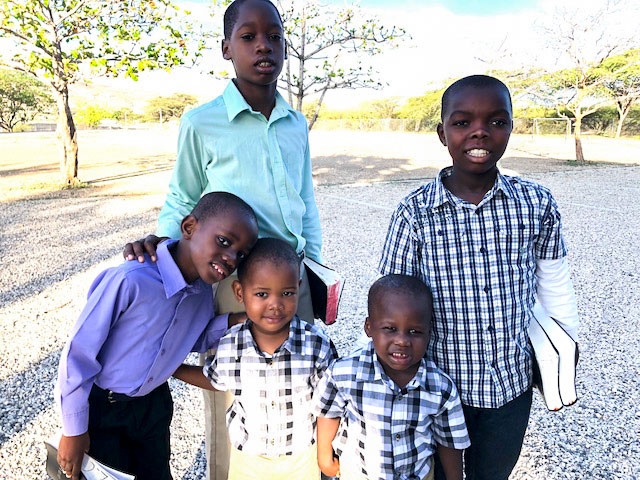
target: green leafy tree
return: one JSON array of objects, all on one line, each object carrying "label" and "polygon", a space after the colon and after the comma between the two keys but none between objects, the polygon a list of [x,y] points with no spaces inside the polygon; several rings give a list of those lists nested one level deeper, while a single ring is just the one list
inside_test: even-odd
[{"label": "green leafy tree", "polygon": [[53,102],[52,98],[47,92],[47,86],[30,76],[3,68],[0,72],[0,128],[11,133],[17,124],[32,121],[38,114],[45,113],[51,109]]},{"label": "green leafy tree", "polygon": [[167,68],[182,64],[189,51],[188,39],[191,26],[186,21],[186,16],[169,0],[4,0],[0,6],[0,36],[10,40],[14,45],[0,54],[0,62],[14,69],[31,74],[49,83],[57,104],[58,120],[57,130],[61,149],[60,169],[65,182],[70,185],[78,182],[78,148],[76,127],[69,104],[69,86],[87,73],[113,76],[122,74],[136,80],[140,71]]},{"label": "green leafy tree", "polygon": [[640,49],[632,49],[622,54],[614,56],[607,59],[600,65],[600,73],[603,78],[603,85],[605,89],[605,93],[612,98],[616,107],[618,114],[618,121],[616,131],[616,138],[620,137],[624,121],[631,110],[634,104],[640,97]]},{"label": "green leafy tree", "polygon": [[611,97],[606,94],[604,86],[606,80],[612,76],[616,77],[628,69],[628,65],[604,74],[603,66],[610,58],[627,49],[629,45],[639,43],[636,30],[628,32],[619,27],[621,17],[639,13],[637,4],[620,0],[603,2],[593,10],[586,6],[578,11],[570,11],[565,7],[557,7],[555,12],[544,31],[549,47],[560,54],[559,59],[571,66],[558,71],[528,78],[523,83],[529,83],[529,93],[536,95],[543,101],[554,105],[559,115],[566,118],[568,113],[574,118],[574,134],[576,159],[580,164],[585,162],[581,138],[581,128],[584,117],[611,103]]},{"label": "green leafy tree", "polygon": [[198,103],[198,99],[192,95],[181,93],[177,93],[169,96],[160,96],[150,100],[146,108],[148,115],[156,121],[160,120],[160,117],[165,120],[173,118],[179,118],[183,113],[187,107]]},{"label": "green leafy tree", "polygon": [[400,109],[398,113],[399,118],[411,120],[414,122],[413,127],[416,132],[422,129],[435,129],[440,120],[441,97],[444,89],[430,91],[421,96],[414,97],[410,97]]},{"label": "green leafy tree", "polygon": [[287,89],[290,104],[294,104],[298,111],[302,109],[304,99],[310,95],[319,95],[315,112],[310,116],[309,125],[310,130],[318,117],[327,91],[337,89],[381,88],[382,84],[373,68],[367,65],[364,59],[381,53],[385,47],[391,47],[406,35],[404,30],[396,26],[385,26],[378,18],[365,16],[356,5],[346,5],[342,7],[322,4],[315,0],[283,0],[278,3],[283,14],[288,52],[288,56],[281,80]]},{"label": "green leafy tree", "polygon": [[103,107],[96,105],[87,105],[76,111],[75,115],[79,124],[91,127],[95,127],[99,126],[102,120],[113,118],[113,112]]}]

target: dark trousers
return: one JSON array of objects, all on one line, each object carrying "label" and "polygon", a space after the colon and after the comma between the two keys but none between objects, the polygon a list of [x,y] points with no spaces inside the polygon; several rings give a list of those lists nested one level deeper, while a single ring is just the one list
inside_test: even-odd
[{"label": "dark trousers", "polygon": [[[507,480],[518,460],[529,418],[532,400],[532,388],[498,409],[488,409],[471,407],[463,404],[464,415],[471,442],[470,446],[464,453],[465,480]],[[435,457],[435,480],[445,480],[445,476],[437,454]]]},{"label": "dark trousers", "polygon": [[90,455],[110,467],[135,475],[136,480],[172,480],[169,464],[170,452],[170,436],[169,429],[173,412],[173,403],[168,384],[166,383],[142,397],[127,397],[115,394],[115,398],[109,399],[108,392],[94,385],[89,398],[89,417]]}]

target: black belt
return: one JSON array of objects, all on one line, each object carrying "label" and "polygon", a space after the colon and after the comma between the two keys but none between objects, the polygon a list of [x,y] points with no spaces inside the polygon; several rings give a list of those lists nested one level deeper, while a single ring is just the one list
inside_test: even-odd
[{"label": "black belt", "polygon": [[129,396],[125,394],[115,392],[111,390],[101,388],[94,384],[91,393],[98,396],[105,397],[109,403],[126,402],[133,401],[143,397],[135,397]]}]

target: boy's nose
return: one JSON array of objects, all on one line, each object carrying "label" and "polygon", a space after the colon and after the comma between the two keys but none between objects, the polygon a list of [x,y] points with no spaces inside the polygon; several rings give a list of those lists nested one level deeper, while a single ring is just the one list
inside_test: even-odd
[{"label": "boy's nose", "polygon": [[270,53],[272,52],[272,48],[268,39],[268,38],[264,37],[260,37],[257,44],[256,48],[259,53]]},{"label": "boy's nose", "polygon": [[474,129],[471,133],[471,138],[484,138],[488,136],[488,132],[486,128],[483,126],[478,126],[478,127]]},{"label": "boy's nose", "polygon": [[405,334],[400,333],[396,335],[395,339],[395,343],[398,345],[406,346],[410,344],[409,336]]}]

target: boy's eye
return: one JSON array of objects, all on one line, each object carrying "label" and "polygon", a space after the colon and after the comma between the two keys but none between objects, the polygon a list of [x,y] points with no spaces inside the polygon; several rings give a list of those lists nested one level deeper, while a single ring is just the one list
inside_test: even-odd
[{"label": "boy's eye", "polygon": [[459,121],[454,121],[452,124],[455,126],[467,126],[468,124],[469,123],[465,120],[457,120]]},{"label": "boy's eye", "polygon": [[267,297],[267,293],[265,292],[257,292],[256,294],[255,292],[255,296],[259,297],[260,298],[265,298]]},{"label": "boy's eye", "polygon": [[494,120],[492,123],[493,125],[502,127],[503,126],[507,125],[507,122],[503,120]]},{"label": "boy's eye", "polygon": [[284,293],[283,291],[283,296],[286,297],[290,297],[296,294],[294,291],[285,291]]},{"label": "boy's eye", "polygon": [[272,34],[271,36],[270,34],[270,39],[273,41],[280,41],[282,37],[280,34]]},{"label": "boy's eye", "polygon": [[252,34],[244,34],[240,37],[244,40],[252,40],[254,37],[254,35]]},{"label": "boy's eye", "polygon": [[224,247],[228,247],[232,244],[230,242],[227,238],[220,236],[217,238],[219,244]]},{"label": "boy's eye", "polygon": [[390,332],[394,332],[396,330],[395,327],[388,326],[384,326],[386,327],[383,327],[383,330]]},{"label": "boy's eye", "polygon": [[409,332],[409,334],[414,335],[421,335],[422,333],[422,331],[414,329],[411,329]]}]

